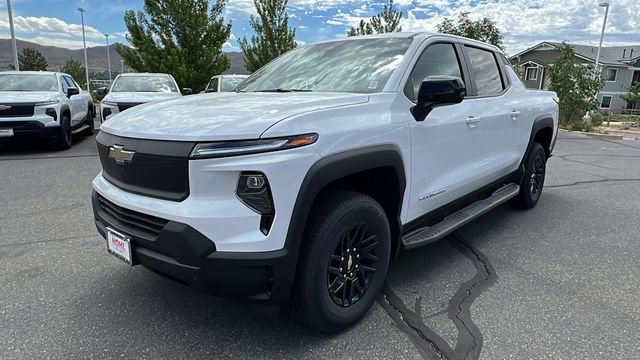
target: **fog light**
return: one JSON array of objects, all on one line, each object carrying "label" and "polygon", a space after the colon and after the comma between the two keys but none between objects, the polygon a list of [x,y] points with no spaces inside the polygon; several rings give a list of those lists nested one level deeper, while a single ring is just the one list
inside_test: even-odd
[{"label": "fog light", "polygon": [[270,231],[275,215],[275,209],[268,181],[265,175],[261,173],[241,173],[237,186],[236,193],[239,199],[247,206],[261,215],[260,230],[265,236]]},{"label": "fog light", "polygon": [[48,108],[45,110],[45,114],[49,116],[50,116],[56,120],[57,120],[57,113],[55,109],[53,108]]},{"label": "fog light", "polygon": [[246,184],[249,189],[259,189],[263,188],[266,182],[266,181],[263,175],[250,175],[246,177]]}]

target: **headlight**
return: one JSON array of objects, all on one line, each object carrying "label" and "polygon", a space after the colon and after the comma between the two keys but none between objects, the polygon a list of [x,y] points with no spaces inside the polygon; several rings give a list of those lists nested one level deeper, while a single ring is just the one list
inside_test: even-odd
[{"label": "headlight", "polygon": [[113,106],[117,106],[117,103],[116,102],[106,101],[102,101],[101,103],[102,105]]},{"label": "headlight", "polygon": [[47,106],[52,105],[59,104],[60,101],[58,100],[53,100],[51,101],[41,102],[33,104],[36,106]]},{"label": "headlight", "polygon": [[318,138],[318,134],[306,134],[294,136],[279,138],[251,140],[229,141],[197,144],[191,154],[191,158],[197,159],[226,157],[252,154],[296,148],[312,144],[316,142]]}]

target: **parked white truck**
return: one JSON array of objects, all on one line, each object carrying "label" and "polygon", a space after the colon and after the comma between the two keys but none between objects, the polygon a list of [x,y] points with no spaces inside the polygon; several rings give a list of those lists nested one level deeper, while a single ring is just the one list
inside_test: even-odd
[{"label": "parked white truck", "polygon": [[[110,89],[102,88],[98,93],[104,97],[101,102],[101,118],[103,122],[110,116],[138,105],[153,101],[172,99],[181,96],[182,94],[173,76],[161,73],[126,73],[116,76]],[[190,89],[183,89],[187,94],[191,93]]]},{"label": "parked white truck", "polygon": [[380,293],[390,261],[401,251],[433,242],[508,200],[523,208],[531,208],[539,201],[545,178],[545,164],[553,150],[557,135],[558,101],[554,93],[526,90],[499,48],[459,37],[417,33],[397,33],[328,41],[301,47],[286,53],[252,75],[234,92],[212,97],[191,97],[138,107],[105,123],[96,139],[103,169],[93,182],[93,210],[98,231],[107,239],[107,250],[132,265],[139,264],[178,281],[207,289],[215,295],[272,304],[290,304],[304,322],[324,332],[336,332],[362,317]]},{"label": "parked white truck", "polygon": [[246,79],[249,75],[234,75],[217,75],[212,77],[205,88],[204,93],[221,92],[228,92],[232,91]]},{"label": "parked white truck", "polygon": [[91,96],[88,91],[83,91],[76,81],[68,74],[54,72],[9,71],[0,73],[0,142],[28,139],[39,139],[49,141],[58,149],[68,149],[72,144],[72,135],[80,133],[89,136],[93,134],[93,120],[95,111]]}]

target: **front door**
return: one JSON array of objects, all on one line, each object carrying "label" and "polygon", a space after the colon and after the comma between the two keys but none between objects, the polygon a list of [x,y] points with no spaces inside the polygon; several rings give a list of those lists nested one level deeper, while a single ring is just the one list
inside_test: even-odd
[{"label": "front door", "polygon": [[461,77],[468,89],[467,79],[462,67],[463,60],[458,47],[451,43],[439,42],[430,45],[424,50],[414,67],[405,87],[407,117],[410,118],[412,156],[412,178],[408,222],[453,201],[482,186],[482,182],[477,180],[484,170],[488,156],[489,140],[485,135],[485,127],[478,108],[471,105],[469,100],[465,99],[459,104],[437,107],[431,111],[424,121],[416,121],[409,111],[417,101],[417,94],[421,83],[426,77],[442,75]]}]

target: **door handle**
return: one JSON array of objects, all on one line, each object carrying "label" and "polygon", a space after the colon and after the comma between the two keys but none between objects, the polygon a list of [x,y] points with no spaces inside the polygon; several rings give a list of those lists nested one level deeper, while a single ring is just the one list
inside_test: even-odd
[{"label": "door handle", "polygon": [[511,119],[513,120],[517,120],[517,119],[521,114],[521,112],[517,110],[513,110],[511,113]]},{"label": "door handle", "polygon": [[474,116],[469,116],[465,121],[466,124],[471,127],[475,127],[480,121],[480,117]]}]

